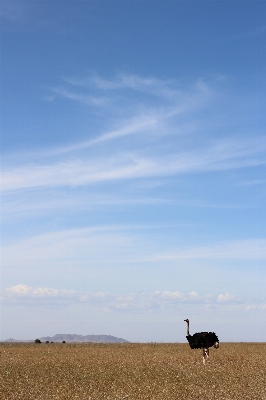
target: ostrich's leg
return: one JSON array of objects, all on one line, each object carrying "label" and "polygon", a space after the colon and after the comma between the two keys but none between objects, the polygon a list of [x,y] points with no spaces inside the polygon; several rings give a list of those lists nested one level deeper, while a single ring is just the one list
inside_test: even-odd
[{"label": "ostrich's leg", "polygon": [[202,349],[203,363],[205,366],[205,350],[203,347]]},{"label": "ostrich's leg", "polygon": [[209,363],[210,362],[209,357],[209,348],[207,348],[206,351],[206,359]]},{"label": "ostrich's leg", "polygon": [[208,360],[209,356],[209,349],[207,348],[202,348],[203,354],[203,363],[205,366],[206,360]]}]

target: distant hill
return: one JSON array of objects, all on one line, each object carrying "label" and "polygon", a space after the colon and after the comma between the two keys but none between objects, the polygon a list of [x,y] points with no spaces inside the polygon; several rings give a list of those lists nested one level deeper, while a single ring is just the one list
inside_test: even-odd
[{"label": "distant hill", "polygon": [[74,334],[57,334],[52,337],[46,336],[48,337],[41,337],[40,340],[46,342],[44,341],[62,342],[63,340],[67,342],[80,342],[78,343],[88,342],[99,343],[97,342],[104,343],[124,343],[128,342],[127,340],[109,335],[86,335],[86,336]]},{"label": "distant hill", "polygon": [[23,343],[21,342],[26,343],[24,342],[31,343],[35,341],[31,340],[17,340],[13,338],[10,338],[1,342],[6,343],[16,343],[14,342],[19,343]]},{"label": "distant hill", "polygon": [[[110,335],[86,335],[86,336],[74,334],[57,334],[53,336],[40,337],[41,342],[47,342],[45,341],[54,342],[60,342],[64,341],[68,343],[84,343],[88,342],[99,343],[128,343],[128,341],[124,339],[115,337]],[[6,340],[3,342],[34,342],[34,340],[16,340],[12,338]]]}]

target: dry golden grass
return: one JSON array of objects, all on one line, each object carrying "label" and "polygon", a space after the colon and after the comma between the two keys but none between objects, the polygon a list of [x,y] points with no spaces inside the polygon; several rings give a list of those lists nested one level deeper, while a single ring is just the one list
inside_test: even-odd
[{"label": "dry golden grass", "polygon": [[74,399],[89,400],[100,399],[107,400],[124,399],[157,400],[177,399],[244,400],[266,400],[266,343],[258,343],[222,343],[218,350],[210,349],[210,364],[203,366],[200,350],[191,350],[188,344],[8,344],[1,344],[1,383],[3,400],[20,399],[31,400],[46,399]]}]

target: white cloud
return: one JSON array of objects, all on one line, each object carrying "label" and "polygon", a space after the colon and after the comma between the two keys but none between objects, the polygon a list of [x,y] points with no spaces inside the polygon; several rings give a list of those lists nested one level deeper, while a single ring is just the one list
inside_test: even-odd
[{"label": "white cloud", "polygon": [[65,289],[61,290],[45,287],[41,287],[34,289],[31,287],[27,285],[23,284],[18,284],[18,285],[7,288],[5,291],[7,295],[13,297],[18,296],[35,298],[35,297],[39,298],[48,297],[54,297],[52,298],[59,297],[72,296],[77,292],[73,290],[67,290]]},{"label": "white cloud", "polygon": [[217,302],[220,303],[237,302],[241,301],[240,300],[240,298],[236,296],[229,293],[224,293],[226,294],[219,294],[217,298]]},{"label": "white cloud", "polygon": [[22,304],[20,305],[36,306],[45,304],[51,306],[62,305],[67,305],[71,303],[86,303],[91,306],[99,307],[103,310],[110,312],[121,311],[125,312],[163,310],[176,308],[183,304],[203,304],[207,305],[225,302],[228,304],[241,300],[235,296],[227,294],[218,296],[216,300],[214,295],[210,294],[200,295],[193,291],[187,294],[177,291],[157,291],[150,293],[138,293],[116,294],[101,292],[93,293],[85,292],[81,293],[74,290],[59,289],[44,287],[33,288],[24,284],[19,284],[4,290],[2,294],[2,300],[4,304],[15,305]]},{"label": "white cloud", "polygon": [[31,289],[28,285],[20,284],[17,285],[6,289],[7,293],[15,294],[20,295],[28,295]]}]

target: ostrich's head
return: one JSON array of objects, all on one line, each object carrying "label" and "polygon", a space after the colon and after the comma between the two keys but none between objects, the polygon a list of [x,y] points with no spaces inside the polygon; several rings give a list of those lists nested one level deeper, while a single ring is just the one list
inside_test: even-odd
[{"label": "ostrich's head", "polygon": [[184,321],[188,323],[189,323],[189,319],[185,319]]}]

